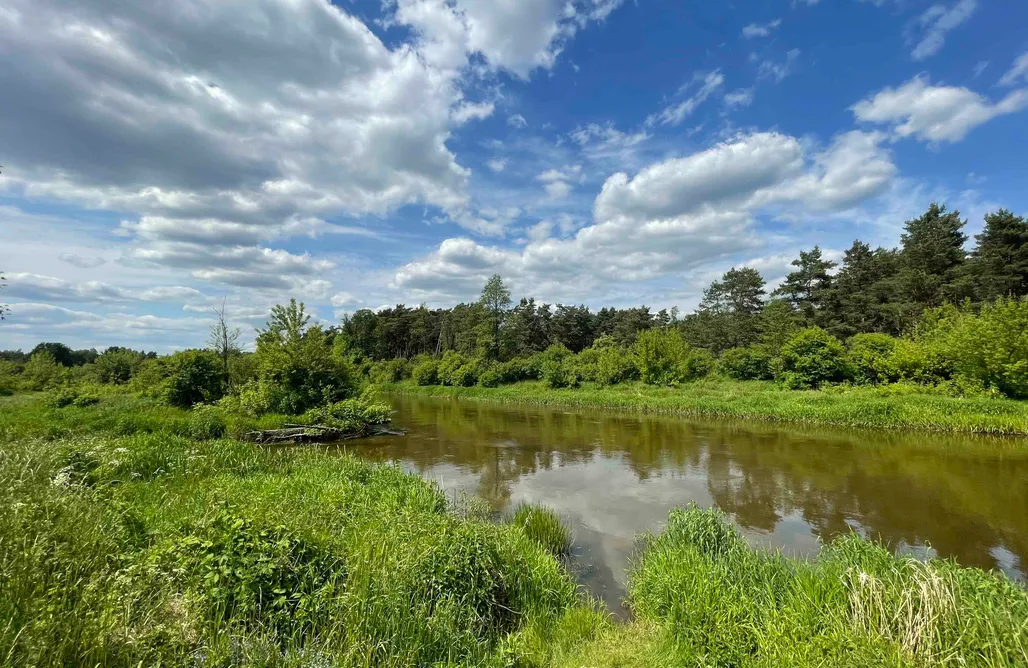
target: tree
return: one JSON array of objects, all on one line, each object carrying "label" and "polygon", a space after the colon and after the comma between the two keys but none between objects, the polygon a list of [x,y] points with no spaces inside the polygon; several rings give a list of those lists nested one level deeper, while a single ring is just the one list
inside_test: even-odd
[{"label": "tree", "polygon": [[217,317],[217,321],[211,326],[208,344],[208,348],[214,352],[221,362],[223,376],[226,387],[230,382],[230,361],[232,356],[241,352],[238,344],[242,331],[238,328],[230,328],[227,323],[225,302],[223,301],[221,308],[214,307],[213,310]]},{"label": "tree", "polygon": [[692,344],[718,353],[729,348],[749,346],[758,340],[760,332],[760,322],[758,317],[763,307],[763,299],[766,294],[764,280],[757,270],[750,268],[733,268],[722,276],[722,280],[713,282],[706,290],[696,313],[686,318],[682,325],[687,340]]},{"label": "tree", "polygon": [[833,333],[844,338],[860,333],[884,332],[896,334],[900,331],[902,324],[896,320],[897,310],[889,304],[896,301],[897,286],[894,278],[899,269],[899,257],[896,251],[879,248],[874,250],[867,244],[855,239],[853,244],[845,253],[841,269],[833,279],[832,294],[828,327]]},{"label": "tree", "polygon": [[828,297],[831,284],[831,270],[837,266],[835,262],[824,260],[821,249],[815,245],[811,251],[801,251],[799,257],[791,263],[798,270],[788,274],[783,284],[774,291],[773,295],[785,297],[809,325],[821,320],[820,313]]},{"label": "tree", "polygon": [[976,246],[967,262],[967,274],[974,287],[974,294],[980,301],[992,301],[999,297],[1009,296],[1018,297],[1028,295],[1028,221],[1004,209],[985,216],[985,226],[983,232],[975,237]]},{"label": "tree", "polygon": [[927,212],[920,217],[906,222],[905,231],[901,238],[901,252],[902,266],[898,280],[908,309],[914,313],[920,313],[924,308],[937,306],[945,301],[959,298],[955,284],[966,256],[963,246],[968,238],[961,231],[965,224],[958,211],[946,212],[946,207],[933,203]]},{"label": "tree", "polygon": [[499,352],[499,333],[505,311],[511,305],[511,294],[499,274],[494,274],[489,279],[483,289],[478,303],[489,313],[491,327],[480,327],[477,331],[477,338],[476,347],[480,353],[493,358],[497,357]]},{"label": "tree", "polygon": [[58,342],[45,342],[36,345],[30,353],[30,357],[44,351],[50,354],[57,364],[66,367],[75,366],[75,352],[66,345]]}]

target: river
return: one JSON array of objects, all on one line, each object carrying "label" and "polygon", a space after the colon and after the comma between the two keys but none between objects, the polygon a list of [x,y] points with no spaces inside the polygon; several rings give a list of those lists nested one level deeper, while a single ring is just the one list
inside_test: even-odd
[{"label": "river", "polygon": [[408,430],[406,436],[384,436],[348,446],[347,450],[376,461],[392,463],[434,481],[456,498],[462,492],[482,498],[499,514],[522,502],[537,502],[557,510],[573,527],[575,542],[572,565],[583,587],[621,614],[628,565],[642,532],[661,530],[670,509],[693,502],[705,507],[715,505],[728,514],[749,542],[799,556],[815,555],[822,540],[851,530],[881,540],[897,551],[955,557],[960,564],[997,569],[1022,580],[1028,563],[1028,441],[908,433],[821,429],[773,424],[708,422],[683,418],[488,404],[455,400],[393,397],[393,425]]}]

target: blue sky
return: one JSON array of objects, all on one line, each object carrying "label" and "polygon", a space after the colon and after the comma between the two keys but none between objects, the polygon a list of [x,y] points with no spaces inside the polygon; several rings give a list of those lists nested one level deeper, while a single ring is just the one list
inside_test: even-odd
[{"label": "blue sky", "polygon": [[60,340],[77,347],[129,345],[162,351],[203,344],[214,306],[226,303],[230,319],[251,333],[273,304],[297,296],[328,324],[354,310],[398,303],[444,306],[474,298],[489,274],[500,273],[516,293],[549,302],[694,308],[708,282],[732,266],[755,266],[774,285],[800,250],[818,244],[835,258],[856,239],[894,246],[906,221],[939,200],[963,212],[973,235],[985,212],[1001,207],[1027,212],[1028,112],[1028,3],[981,0],[805,0],[736,4],[658,0],[401,0],[329,3],[325,0],[237,0],[158,3],[100,0],[0,0],[0,75],[6,98],[0,109],[0,267],[7,275],[10,318],[0,326],[0,348],[29,348],[41,340]]}]

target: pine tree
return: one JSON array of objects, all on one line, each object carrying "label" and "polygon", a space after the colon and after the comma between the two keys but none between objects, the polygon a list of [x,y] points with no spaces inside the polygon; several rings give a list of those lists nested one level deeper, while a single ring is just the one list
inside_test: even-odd
[{"label": "pine tree", "polygon": [[798,269],[788,274],[784,282],[773,294],[787,299],[807,324],[820,324],[822,320],[820,312],[829,296],[832,278],[829,272],[837,266],[835,262],[824,260],[821,249],[817,246],[808,252],[801,251],[799,258],[790,263]]},{"label": "pine tree", "polygon": [[906,222],[901,244],[902,267],[899,280],[907,310],[916,315],[925,308],[939,305],[946,301],[959,299],[960,293],[958,282],[966,255],[963,246],[968,238],[961,231],[965,224],[958,211],[946,212],[946,207],[933,203],[927,212],[920,217]]},{"label": "pine tree", "polygon": [[859,333],[877,332],[898,333],[901,328],[895,322],[894,310],[890,305],[894,300],[896,289],[894,278],[898,270],[899,258],[896,251],[879,248],[873,251],[867,243],[856,240],[845,253],[841,269],[833,279],[832,294],[832,312],[827,327],[834,334],[843,338]]},{"label": "pine tree", "polygon": [[758,340],[760,332],[759,315],[762,309],[766,292],[764,279],[757,270],[751,268],[732,269],[722,276],[722,280],[713,282],[704,293],[704,297],[696,313],[683,323],[684,334],[689,342],[719,352],[728,348],[752,345]]},{"label": "pine tree", "polygon": [[982,301],[992,301],[1001,296],[1019,297],[1028,295],[1028,221],[1004,209],[985,216],[985,227],[982,233],[976,236],[976,246],[967,263],[967,275],[973,287],[975,297]]}]

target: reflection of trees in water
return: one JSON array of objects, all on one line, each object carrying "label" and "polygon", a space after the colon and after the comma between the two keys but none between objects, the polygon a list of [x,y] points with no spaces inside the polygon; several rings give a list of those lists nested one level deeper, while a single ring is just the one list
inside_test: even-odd
[{"label": "reflection of trees in water", "polygon": [[996,566],[990,549],[1003,545],[1018,557],[1020,570],[1028,554],[1028,452],[1018,453],[1016,444],[935,435],[813,429],[764,425],[692,422],[656,417],[645,418],[515,407],[498,407],[469,402],[397,399],[404,425],[414,428],[410,436],[386,445],[387,455],[426,468],[445,460],[479,476],[478,493],[500,509],[509,503],[513,483],[521,477],[558,466],[588,462],[597,457],[617,457],[642,481],[668,470],[691,470],[706,477],[713,500],[744,527],[771,532],[785,515],[797,513],[820,535],[827,538],[851,530],[848,521],[892,545],[930,543],[942,555],[954,556],[965,565]]}]

